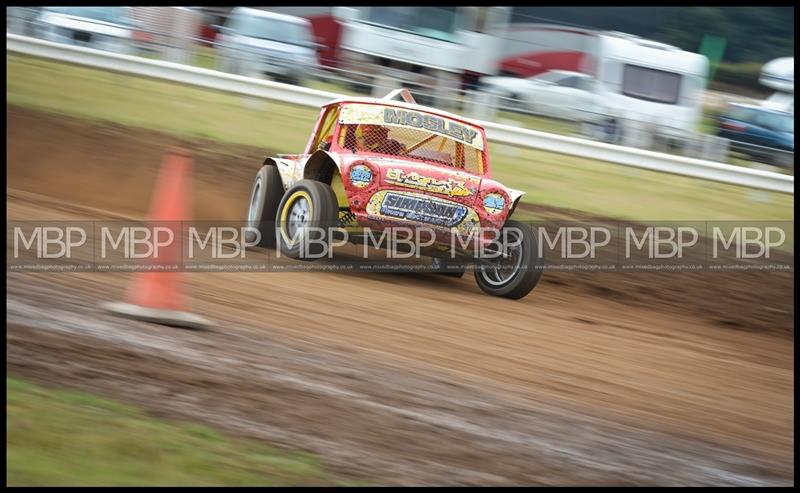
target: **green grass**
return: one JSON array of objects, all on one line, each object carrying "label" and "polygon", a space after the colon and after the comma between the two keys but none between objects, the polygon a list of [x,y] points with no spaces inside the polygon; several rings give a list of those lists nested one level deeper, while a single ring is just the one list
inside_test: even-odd
[{"label": "green grass", "polygon": [[209,46],[199,46],[194,56],[193,61],[193,65],[197,66],[201,68],[211,69],[215,69],[216,65],[216,57],[214,48]]},{"label": "green grass", "polygon": [[132,407],[84,393],[44,388],[16,378],[7,378],[7,485],[42,486],[137,486],[240,485],[344,485],[351,484],[324,471],[317,458],[307,453],[282,451],[254,441],[229,438],[212,429],[194,424],[176,423],[155,419]]},{"label": "green grass", "polygon": [[528,192],[524,201],[587,212],[607,217],[641,221],[740,220],[746,219],[763,220],[791,220],[793,216],[793,196],[672,175],[546,152],[495,145],[489,148],[492,153],[495,178],[508,185]]},{"label": "green grass", "polygon": [[563,135],[577,135],[579,129],[577,124],[568,121],[527,114],[513,112],[502,110],[497,113],[495,121],[505,124],[517,126],[529,129]]},{"label": "green grass", "polygon": [[[46,111],[160,130],[181,136],[206,138],[224,142],[257,146],[279,153],[302,152],[318,114],[317,110],[280,102],[259,100],[221,92],[103,71],[12,54],[7,54],[7,101],[11,103]],[[524,149],[489,143],[494,177],[511,187],[528,192],[525,201],[628,220],[793,220],[793,195],[762,191],[633,168],[539,150]],[[316,87],[325,88],[325,83],[318,83]]]},{"label": "green grass", "polygon": [[8,54],[7,59],[7,102],[41,110],[159,130],[189,137],[197,137],[280,150],[284,152],[296,152],[305,145],[318,111],[285,103],[269,101],[187,86],[64,64]]}]

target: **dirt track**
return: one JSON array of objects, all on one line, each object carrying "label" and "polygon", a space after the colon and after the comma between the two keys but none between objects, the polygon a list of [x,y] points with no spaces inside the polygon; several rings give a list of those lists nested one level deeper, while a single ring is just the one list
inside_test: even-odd
[{"label": "dirt track", "polygon": [[[485,297],[469,276],[459,280],[422,275],[299,273],[186,275],[195,311],[219,323],[212,333],[198,333],[115,319],[97,310],[97,302],[123,298],[128,274],[8,274],[7,365],[12,373],[110,395],[168,416],[200,420],[233,432],[317,451],[336,470],[388,484],[793,484],[793,275],[784,273],[612,274],[548,273],[532,295],[518,302]],[[178,140],[161,134],[50,117],[8,107],[8,220],[142,218],[163,152]],[[264,155],[262,150],[183,141],[195,155],[196,218],[242,220],[251,178]]]}]

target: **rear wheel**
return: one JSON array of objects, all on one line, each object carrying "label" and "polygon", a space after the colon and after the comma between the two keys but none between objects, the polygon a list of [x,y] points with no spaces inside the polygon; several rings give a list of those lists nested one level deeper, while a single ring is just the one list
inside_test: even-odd
[{"label": "rear wheel", "polygon": [[277,242],[280,253],[294,259],[313,260],[327,249],[330,238],[329,229],[338,226],[338,206],[336,196],[331,186],[324,183],[312,180],[304,179],[297,182],[288,190],[281,200],[276,213],[277,235]]},{"label": "rear wheel", "polygon": [[[251,193],[247,219],[248,227],[259,229],[261,236],[258,246],[268,248],[275,248],[276,234],[274,221],[277,210],[284,192],[281,178],[276,166],[264,165],[257,173]],[[248,230],[244,239],[251,244],[255,239],[255,232]]]},{"label": "rear wheel", "polygon": [[475,275],[477,283],[481,290],[488,294],[513,299],[521,299],[534,289],[542,275],[543,257],[539,255],[538,246],[533,230],[529,225],[508,219],[501,233],[500,238],[508,238],[505,245],[499,242],[492,248],[497,248],[505,254],[501,257],[483,262],[476,266]]}]

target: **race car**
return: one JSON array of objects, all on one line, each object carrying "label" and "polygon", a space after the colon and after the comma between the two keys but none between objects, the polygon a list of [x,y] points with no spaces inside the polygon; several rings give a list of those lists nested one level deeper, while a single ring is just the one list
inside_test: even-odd
[{"label": "race car", "polygon": [[296,259],[309,260],[310,244],[318,249],[335,240],[332,235],[323,241],[308,241],[313,227],[351,233],[347,241],[363,236],[364,229],[375,231],[404,227],[426,232],[424,254],[432,259],[433,271],[460,278],[468,268],[473,268],[478,287],[487,294],[514,299],[525,297],[536,285],[542,274],[543,260],[531,225],[510,219],[523,193],[505,186],[491,178],[486,137],[483,127],[456,115],[417,104],[407,89],[397,89],[381,99],[351,97],[334,100],[322,106],[318,121],[302,154],[267,157],[255,178],[250,198],[247,222],[253,233],[260,232],[259,246],[276,249],[280,254]]}]

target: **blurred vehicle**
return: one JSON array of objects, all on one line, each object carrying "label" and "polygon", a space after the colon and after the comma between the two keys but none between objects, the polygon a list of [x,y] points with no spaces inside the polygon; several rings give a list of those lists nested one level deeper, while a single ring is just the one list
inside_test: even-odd
[{"label": "blurred vehicle", "polygon": [[765,107],[782,111],[794,114],[794,61],[793,57],[783,57],[771,61],[765,64],[762,68],[759,80],[760,84],[778,91],[761,103]]},{"label": "blurred vehicle", "polygon": [[303,18],[279,14],[251,8],[237,7],[231,13],[224,26],[219,27],[220,33],[217,39],[217,50],[218,68],[223,71],[253,77],[263,78],[267,76],[279,81],[294,84],[298,84],[318,67],[318,59],[310,22]]},{"label": "blurred vehicle", "polygon": [[513,7],[511,21],[505,29],[496,34],[504,40],[499,57],[499,74],[521,78],[529,78],[553,70],[566,70],[579,72],[583,70],[584,63],[599,32],[596,30],[564,25],[528,22],[528,17],[516,15],[518,11],[527,7]]},{"label": "blurred vehicle", "polygon": [[708,70],[708,59],[703,55],[684,51],[672,46],[617,32],[603,32],[595,34],[580,32],[569,35],[583,40],[581,57],[571,61],[580,63],[580,70],[552,70],[527,78],[505,77],[485,77],[481,79],[482,90],[522,101],[524,108],[535,113],[581,122],[584,133],[606,141],[620,143],[626,136],[643,143],[642,135],[646,134],[674,145],[689,140],[697,130],[702,116],[702,108]]},{"label": "blurred vehicle", "polygon": [[623,122],[621,132],[625,134],[625,126],[645,128],[655,136],[670,142],[680,143],[689,140],[698,129],[702,116],[704,95],[709,67],[708,59],[700,54],[684,51],[676,47],[623,33],[605,32],[598,35],[585,59],[583,72],[592,74],[595,79],[594,90],[598,107],[584,116],[584,123],[602,128],[606,127],[611,119]]},{"label": "blurred vehicle", "polygon": [[452,93],[466,86],[472,87],[480,75],[497,74],[498,58],[504,39],[496,34],[507,26],[511,7],[441,6],[375,6],[371,7],[337,7],[334,14],[343,26],[339,54],[342,67],[357,75],[356,89],[361,90],[372,87],[379,76],[411,88],[420,102],[431,101],[435,92],[436,107],[453,107]]},{"label": "blurred vehicle", "polygon": [[134,36],[136,29],[129,7],[47,7],[43,8],[36,22],[37,36],[49,41],[93,48],[125,54],[132,54],[134,50]]},{"label": "blurred vehicle", "polygon": [[7,7],[7,32],[13,34],[29,36],[35,36],[35,22],[38,17],[42,7]]},{"label": "blurred vehicle", "polygon": [[343,25],[337,21],[333,13],[336,8],[330,5],[318,5],[316,6],[277,6],[261,7],[265,10],[281,14],[296,16],[308,20],[311,24],[314,40],[317,44],[317,51],[320,64],[327,67],[338,67],[338,51]]},{"label": "blurred vehicle", "polygon": [[[461,278],[468,262],[481,264],[474,272],[478,285],[486,294],[516,299],[524,297],[537,285],[542,273],[538,249],[533,229],[530,225],[509,219],[524,193],[510,188],[492,179],[484,129],[455,115],[417,104],[407,89],[397,89],[382,99],[347,97],[325,103],[303,153],[267,157],[255,178],[249,202],[248,226],[261,232],[259,246],[278,249],[281,255],[296,259],[312,260],[330,249],[331,235],[310,241],[310,226],[327,231],[340,225],[349,242],[364,237],[364,227],[380,232],[393,227],[420,228],[428,240],[419,252],[434,258],[435,272]],[[487,246],[500,254],[490,259],[480,253]],[[500,237],[513,240],[502,248],[494,239]],[[254,243],[257,238],[254,230],[247,241]],[[391,100],[400,94],[405,102]],[[488,230],[500,233],[484,235]]]},{"label": "blurred vehicle", "polygon": [[201,29],[204,15],[201,10],[195,7],[131,7],[132,14],[139,30],[133,35],[137,41],[137,49],[145,55],[176,63],[189,64],[193,63],[193,56],[198,47],[197,42],[201,40]]},{"label": "blurred vehicle", "polygon": [[754,160],[786,168],[791,167],[793,163],[794,139],[794,118],[792,114],[756,105],[730,104],[727,110],[720,115],[718,122],[718,135],[731,140],[733,149],[749,156]]},{"label": "blurred vehicle", "polygon": [[[591,111],[598,108],[597,96],[594,91],[596,81],[589,75],[573,71],[559,70],[554,70],[528,78],[504,77],[485,77],[480,79],[480,86],[482,90],[495,94],[502,97],[521,101],[525,109],[533,113],[566,119],[578,119],[587,111]],[[516,102],[510,101],[501,101],[501,106],[514,106]]]}]

